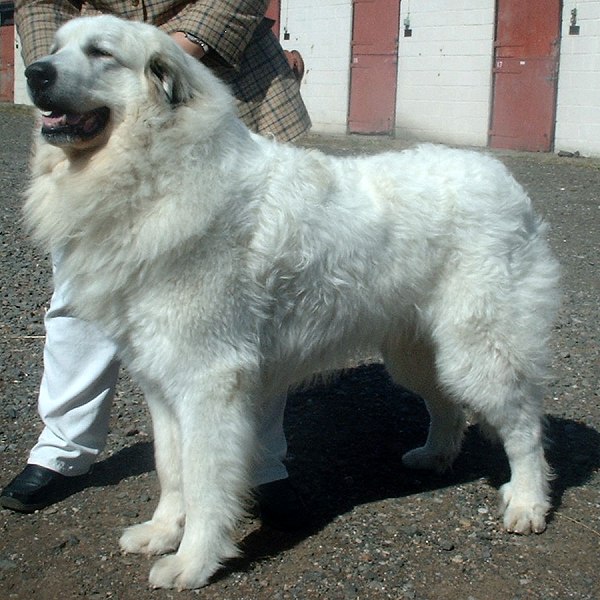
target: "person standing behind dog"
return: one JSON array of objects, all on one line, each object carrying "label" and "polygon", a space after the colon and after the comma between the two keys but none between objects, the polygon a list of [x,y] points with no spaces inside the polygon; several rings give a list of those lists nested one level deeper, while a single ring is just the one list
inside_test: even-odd
[{"label": "person standing behind dog", "polygon": [[237,100],[240,116],[249,128],[261,134],[272,135],[280,141],[292,141],[309,129],[310,119],[300,95],[298,84],[277,39],[271,30],[273,21],[264,17],[269,0],[133,0],[125,2],[120,0],[15,0],[15,21],[21,41],[24,61],[27,66],[48,53],[56,30],[65,21],[79,16],[109,13],[128,19],[151,23],[170,34],[185,51],[202,61],[229,84]]},{"label": "person standing behind dog", "polygon": [[[240,117],[254,132],[273,136],[281,141],[291,141],[309,129],[310,120],[299,92],[299,85],[271,28],[273,22],[264,17],[268,0],[129,0],[92,0],[84,3],[80,0],[16,0],[15,18],[25,64],[30,64],[48,53],[56,30],[65,21],[79,16],[108,13],[128,19],[149,22],[168,32],[184,50],[204,63],[228,83],[237,99]],[[46,507],[64,498],[77,488],[106,444],[110,411],[119,369],[115,344],[93,325],[69,315],[68,289],[63,285],[56,287],[45,319],[46,337],[44,352],[44,369],[37,406],[45,427],[31,452],[25,469],[1,492],[0,506],[28,513]],[[254,475],[259,509],[264,522],[281,529],[292,529],[306,525],[306,514],[302,502],[289,482],[284,460],[287,448],[283,427],[285,397],[270,400],[259,431],[266,456]],[[53,256],[54,270],[60,270],[60,253],[59,249]]]}]

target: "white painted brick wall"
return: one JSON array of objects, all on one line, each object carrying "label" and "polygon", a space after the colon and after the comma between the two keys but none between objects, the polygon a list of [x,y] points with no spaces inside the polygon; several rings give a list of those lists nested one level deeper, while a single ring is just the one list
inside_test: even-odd
[{"label": "white painted brick wall", "polygon": [[[600,156],[600,0],[565,0],[563,9],[562,28],[555,139],[555,150],[580,151],[583,155]],[[577,7],[577,22],[580,27],[580,35],[569,35],[571,10]]]},{"label": "white painted brick wall", "polygon": [[15,29],[15,43],[14,56],[15,60],[14,97],[14,104],[31,104],[26,87],[26,81],[24,75],[25,68],[21,54],[21,50],[20,41]]},{"label": "white painted brick wall", "polygon": [[[404,0],[401,4],[396,128],[398,136],[416,139],[483,146],[487,145],[491,97],[495,5],[494,0]],[[404,37],[404,20],[409,15],[412,37]]]},{"label": "white painted brick wall", "polygon": [[[352,0],[281,0],[280,39],[284,49],[300,51],[305,63],[305,76],[302,82],[301,92],[313,123],[313,130],[325,133],[346,133],[349,88],[352,11]],[[286,30],[289,34],[289,40],[283,39]]]}]

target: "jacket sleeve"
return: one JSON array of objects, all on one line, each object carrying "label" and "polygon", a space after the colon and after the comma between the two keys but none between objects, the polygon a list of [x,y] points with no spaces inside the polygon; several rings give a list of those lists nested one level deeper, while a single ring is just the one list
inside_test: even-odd
[{"label": "jacket sleeve", "polygon": [[183,31],[193,34],[202,40],[230,66],[234,68],[238,68],[245,50],[257,28],[263,21],[265,12],[268,4],[268,0],[199,0],[191,2],[162,27],[168,32]]},{"label": "jacket sleeve", "polygon": [[21,44],[21,51],[26,66],[48,53],[56,31],[64,22],[79,15],[81,10],[81,0],[15,0],[15,21]]}]

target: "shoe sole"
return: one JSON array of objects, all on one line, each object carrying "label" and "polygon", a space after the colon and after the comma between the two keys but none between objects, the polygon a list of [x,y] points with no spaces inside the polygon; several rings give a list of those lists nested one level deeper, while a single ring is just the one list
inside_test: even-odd
[{"label": "shoe sole", "polygon": [[46,503],[36,504],[34,505],[24,504],[17,499],[10,497],[6,496],[2,496],[0,499],[0,506],[7,509],[23,513],[31,513],[44,508],[49,505]]}]

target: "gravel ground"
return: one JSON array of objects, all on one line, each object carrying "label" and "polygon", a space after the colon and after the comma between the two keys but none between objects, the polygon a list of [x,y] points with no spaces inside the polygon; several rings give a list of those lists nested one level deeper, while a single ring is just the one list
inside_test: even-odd
[{"label": "gravel ground", "polygon": [[[374,363],[352,369],[330,384],[312,387],[290,396],[286,424],[290,446],[289,471],[314,513],[315,525],[311,532],[294,536],[268,531],[252,520],[243,523],[239,533],[244,556],[228,565],[210,586],[195,592],[149,591],[146,582],[151,560],[119,553],[117,541],[123,527],[150,517],[159,492],[153,466],[150,422],[139,390],[123,375],[115,402],[108,446],[83,490],[55,506],[29,516],[0,511],[0,599],[47,600],[79,598],[128,600],[199,597],[210,599],[506,599],[600,599],[600,476],[599,323],[600,160],[502,152],[499,156],[513,171],[552,225],[551,242],[563,265],[564,300],[554,335],[554,376],[547,396],[549,459],[556,473],[553,513],[546,533],[523,538],[502,532],[496,509],[498,488],[509,476],[504,453],[481,438],[475,426],[467,432],[465,447],[451,473],[441,476],[411,472],[401,467],[401,454],[424,441],[428,416],[419,397],[391,385],[380,365]],[[41,427],[35,409],[43,345],[43,313],[51,290],[49,259],[32,246],[22,228],[20,216],[21,193],[26,182],[32,116],[23,108],[0,104],[1,318],[0,391],[0,485],[5,485],[23,465]],[[402,147],[401,141],[369,137],[329,138],[311,135],[303,143],[346,155]]]}]

